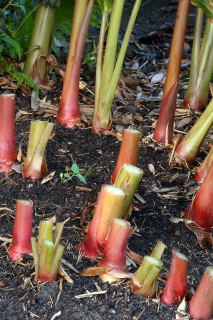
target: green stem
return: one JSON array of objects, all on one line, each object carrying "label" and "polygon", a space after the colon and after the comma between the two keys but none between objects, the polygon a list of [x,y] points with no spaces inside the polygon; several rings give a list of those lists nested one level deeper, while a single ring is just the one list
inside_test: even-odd
[{"label": "green stem", "polygon": [[35,237],[33,237],[31,238],[32,252],[34,260],[35,273],[36,277],[36,279],[38,274],[39,268],[39,254],[38,245]]},{"label": "green stem", "polygon": [[150,256],[160,261],[163,253],[166,247],[166,246],[163,242],[159,241],[157,241],[157,243],[152,251],[152,252]]},{"label": "green stem", "polygon": [[[30,44],[28,52],[24,66],[23,73],[30,77],[37,82],[42,82],[44,78],[46,70],[46,59],[43,57],[39,57],[43,54],[49,54],[51,39],[53,31],[56,8],[48,7],[41,5],[38,9],[36,14],[34,26]],[[34,65],[38,62],[38,66]]]},{"label": "green stem", "polygon": [[201,36],[202,32],[203,18],[203,10],[199,8],[197,8],[196,20],[195,22],[194,37],[192,50],[191,63],[190,74],[188,87],[194,86],[195,85],[198,72],[198,64],[200,53]]},{"label": "green stem", "polygon": [[95,93],[95,108],[97,108],[97,106],[99,99],[99,94],[101,83],[102,69],[103,51],[104,44],[104,40],[106,29],[108,14],[109,13],[104,11],[102,15],[102,19],[100,31],[99,40],[97,57],[96,70],[96,74]]},{"label": "green stem", "polygon": [[125,198],[123,202],[123,217],[127,219],[130,207],[130,206],[136,191],[143,175],[143,170],[142,170],[135,166],[127,164],[124,164],[120,170],[118,174],[114,183],[114,186],[123,189],[125,193]]},{"label": "green stem", "polygon": [[54,279],[55,277],[56,279],[56,277],[58,273],[61,262],[62,257],[64,252],[64,247],[62,245],[58,245],[55,253],[53,261],[51,267],[51,273]]},{"label": "green stem", "polygon": [[54,239],[55,247],[56,249],[58,245],[59,245],[61,238],[64,226],[64,222],[60,223],[57,223],[55,228],[54,235]]},{"label": "green stem", "polygon": [[54,125],[53,123],[47,123],[47,124],[44,131],[39,143],[38,144],[32,159],[31,163],[34,169],[40,171],[43,163],[44,161],[44,156],[47,144],[53,129]]},{"label": "green stem", "polygon": [[44,240],[49,240],[47,241],[53,242],[54,237],[53,234],[53,226],[52,222],[47,220],[48,221],[43,221],[40,223],[39,230],[38,242],[40,249],[42,245],[42,244]]},{"label": "green stem", "polygon": [[44,274],[46,275],[51,274],[53,262],[54,261],[55,251],[54,243],[48,240],[43,240],[43,242],[41,248],[40,254],[39,271],[39,276],[40,274]]},{"label": "green stem", "polygon": [[188,133],[181,141],[178,145],[175,151],[175,156],[176,158],[181,160],[182,161],[187,161],[189,162],[194,161],[200,149],[202,143],[212,126],[213,122],[213,98],[212,98],[209,104],[198,120],[191,129]]},{"label": "green stem", "polygon": [[163,266],[162,262],[154,258],[149,256],[145,256],[140,266],[136,272],[134,273],[133,278],[131,282],[131,287],[135,294],[139,295],[150,296],[150,297],[154,295],[156,290],[156,281],[159,274]]},{"label": "green stem", "polygon": [[113,100],[120,75],[122,69],[123,63],[125,57],[129,42],[130,38],[138,13],[142,0],[136,0],[135,4],[132,11],[131,15],[124,37],[121,47],[112,76],[107,92],[105,100],[105,105],[104,109],[109,113],[111,110]]}]

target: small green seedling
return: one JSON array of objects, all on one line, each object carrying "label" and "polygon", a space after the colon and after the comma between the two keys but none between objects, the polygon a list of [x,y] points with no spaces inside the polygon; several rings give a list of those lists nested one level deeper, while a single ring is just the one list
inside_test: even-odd
[{"label": "small green seedling", "polygon": [[80,169],[78,165],[74,162],[70,168],[68,167],[66,168],[66,172],[64,173],[60,173],[61,182],[64,183],[69,181],[73,179],[73,177],[77,177],[82,183],[87,184],[86,177],[90,175],[93,170],[93,168]]}]

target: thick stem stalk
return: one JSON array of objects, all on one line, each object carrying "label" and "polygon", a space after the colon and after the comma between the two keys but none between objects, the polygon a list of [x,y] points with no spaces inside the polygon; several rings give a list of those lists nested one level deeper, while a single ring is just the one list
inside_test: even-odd
[{"label": "thick stem stalk", "polygon": [[187,135],[183,138],[177,146],[175,150],[175,157],[178,161],[191,162],[195,160],[200,149],[202,143],[212,126],[213,122],[213,99],[212,99],[207,107],[198,120],[190,130]]},{"label": "thick stem stalk", "polygon": [[45,152],[47,144],[53,129],[54,125],[53,123],[49,123],[45,121],[32,121],[31,124],[29,139],[28,144],[27,157],[24,163],[23,172],[23,176],[29,178],[33,180],[41,177],[43,173],[47,171],[45,156]]},{"label": "thick stem stalk", "polygon": [[200,282],[194,295],[190,301],[189,304],[189,313],[193,319],[200,320],[210,320],[210,319],[213,315],[213,267],[208,267],[205,272]]},{"label": "thick stem stalk", "polygon": [[15,94],[4,94],[0,96],[0,172],[9,172],[12,170],[12,166],[13,162],[15,162],[17,154],[16,140],[15,135]]},{"label": "thick stem stalk", "polygon": [[205,229],[206,231],[210,231],[213,226],[213,208],[212,204],[213,194],[213,163],[212,163],[204,180],[198,191],[188,208],[186,209],[184,218],[188,220],[191,220],[201,228]]},{"label": "thick stem stalk", "polygon": [[193,63],[198,65],[196,66],[197,70],[197,74],[190,74],[190,80],[189,84],[188,89],[184,98],[184,106],[190,108],[197,110],[205,108],[207,103],[209,87],[209,83],[211,79],[213,72],[213,23],[207,18],[206,26],[204,34],[204,37],[200,51],[199,60],[197,56],[193,58],[198,60]]},{"label": "thick stem stalk", "polygon": [[[109,128],[111,120],[111,110],[113,101],[115,94],[116,89],[122,68],[125,56],[129,41],[135,22],[142,0],[136,0],[128,24],[117,60],[115,65],[115,59],[114,50],[111,58],[111,50],[110,46],[111,40],[115,38],[115,33],[118,38],[118,33],[113,32],[111,36],[111,29],[109,29],[106,51],[104,59],[102,79],[98,102],[95,109],[93,119],[93,123],[92,127],[94,132],[100,132],[105,130]],[[113,47],[116,53],[116,50],[115,44]],[[113,18],[113,10],[112,15],[110,22]],[[122,15],[122,10],[118,12]],[[119,25],[117,30],[119,30],[120,22],[119,20]],[[120,6],[123,0],[120,0]],[[109,42],[109,47],[107,46]]]},{"label": "thick stem stalk", "polygon": [[168,278],[163,293],[160,300],[170,306],[174,303],[180,303],[186,294],[187,290],[187,276],[188,264],[188,260],[185,255],[182,254],[175,250],[173,253],[171,265]]},{"label": "thick stem stalk", "polygon": [[39,226],[39,230],[38,241],[39,248],[41,248],[44,240],[49,240],[47,241],[53,242],[54,235],[53,232],[53,225],[51,221],[45,220],[47,221],[42,221]]},{"label": "thick stem stalk", "polygon": [[163,242],[158,240],[157,243],[152,251],[151,255],[150,256],[160,261],[164,251],[166,247],[164,243]]},{"label": "thick stem stalk", "polygon": [[111,269],[110,271],[103,275],[102,281],[114,281],[117,276],[113,277],[113,272],[117,273],[122,272],[127,272],[126,263],[126,254],[128,241],[131,234],[133,230],[132,229],[129,222],[119,219],[113,219],[108,239],[104,248],[104,257],[101,261],[98,266],[105,266]]},{"label": "thick stem stalk", "polygon": [[128,216],[131,204],[136,191],[143,175],[143,170],[142,170],[135,166],[133,166],[129,164],[124,164],[121,168],[118,174],[114,183],[114,186],[118,187],[123,189],[125,193],[125,197],[123,205],[123,218],[128,218]]},{"label": "thick stem stalk", "polygon": [[39,57],[43,54],[48,55],[50,50],[51,40],[53,31],[56,9],[57,8],[48,6],[46,7],[41,4],[37,11],[32,35],[30,44],[23,71],[27,76],[31,77],[34,81],[39,83],[43,81],[45,76],[46,70],[46,61],[45,57]]},{"label": "thick stem stalk", "polygon": [[13,230],[13,237],[12,244],[9,249],[9,253],[11,260],[15,261],[16,260],[21,260],[22,258],[22,254],[27,253],[31,253],[32,251],[31,245],[32,227],[32,220],[33,202],[30,200],[17,200],[16,205],[16,212],[14,225]]},{"label": "thick stem stalk", "polygon": [[120,148],[119,153],[114,171],[113,172],[111,180],[112,184],[113,184],[121,167],[126,163],[129,164],[136,166],[137,162],[138,152],[138,144],[141,136],[139,131],[137,130],[129,129],[125,129],[123,134],[122,141]]},{"label": "thick stem stalk", "polygon": [[204,180],[211,165],[213,160],[213,145],[210,151],[201,165],[197,168],[196,173],[194,177],[194,180],[200,183],[202,183]]},{"label": "thick stem stalk", "polygon": [[[59,112],[57,116],[57,122],[64,125],[69,128],[76,126],[81,124],[80,119],[79,96],[79,86],[80,74],[81,62],[85,45],[86,37],[87,37],[90,19],[94,2],[94,0],[90,0],[87,6],[87,1],[83,0],[81,4],[78,0],[75,11],[80,10],[81,11],[77,13],[77,17],[74,19],[74,23],[77,20],[76,32],[78,32],[78,36],[77,40],[74,35],[74,40],[76,40],[73,44],[74,48],[71,48],[68,57],[68,63],[66,69],[65,79],[60,102],[59,107]],[[72,35],[71,38],[72,41]]]},{"label": "thick stem stalk", "polygon": [[125,192],[121,189],[110,185],[106,185],[102,187],[102,188],[99,194],[93,218],[89,225],[89,228],[85,240],[81,243],[80,247],[80,251],[82,255],[90,259],[96,259],[99,250],[103,250],[103,246],[104,247],[109,234],[109,232],[113,218],[123,218],[124,213],[123,208],[123,203],[125,196]]},{"label": "thick stem stalk", "polygon": [[137,295],[140,296],[142,295],[146,297],[152,297],[155,295],[156,291],[156,286],[157,278],[162,268],[163,264],[161,261],[157,260],[152,257],[148,256],[145,256],[142,261],[141,265],[138,269],[133,275],[133,277],[130,283],[130,287],[133,292]]},{"label": "thick stem stalk", "polygon": [[[185,34],[188,17],[190,5],[190,0],[179,0],[176,18],[172,41],[169,57],[166,79],[164,87],[163,97],[160,110],[160,114],[156,125],[154,134],[153,139],[156,141],[166,145],[172,143],[174,118],[176,105],[176,100],[179,78],[181,62],[184,44]],[[168,98],[170,103],[166,103]]]}]

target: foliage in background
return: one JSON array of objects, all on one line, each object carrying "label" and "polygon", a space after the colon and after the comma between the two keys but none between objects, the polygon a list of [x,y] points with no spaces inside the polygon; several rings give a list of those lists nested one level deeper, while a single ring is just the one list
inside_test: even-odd
[{"label": "foliage in background", "polygon": [[[0,5],[0,17],[1,15],[0,24],[0,72],[4,71],[8,73],[20,84],[29,86],[38,91],[37,85],[30,79],[16,69],[10,59],[12,59],[20,61],[25,59],[25,53],[27,52],[32,31],[36,9],[37,9],[41,1],[35,0],[31,1],[27,0],[12,0],[8,1],[3,1]],[[74,0],[62,0],[61,5],[58,9],[56,15],[55,26],[51,50],[58,60],[63,61],[65,55],[67,55],[69,42],[69,38],[71,30],[71,24],[74,6]],[[97,3],[94,7],[91,21],[91,25],[96,28],[100,28],[100,21],[101,9]],[[84,63],[90,65],[95,66],[94,56],[95,57],[94,53],[87,53]],[[95,51],[92,47],[91,51]]]},{"label": "foliage in background", "polygon": [[213,7],[210,3],[211,0],[191,0],[192,4],[202,9],[207,16],[211,19],[213,19]]}]

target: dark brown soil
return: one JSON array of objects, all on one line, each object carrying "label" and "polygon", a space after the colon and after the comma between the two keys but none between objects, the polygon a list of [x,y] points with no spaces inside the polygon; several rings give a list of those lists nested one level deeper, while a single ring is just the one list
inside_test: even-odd
[{"label": "dark brown soil", "polygon": [[[114,114],[113,129],[120,130],[132,123],[143,132],[139,153],[138,166],[144,170],[144,176],[137,192],[143,200],[135,200],[140,210],[132,213],[130,223],[137,228],[129,243],[129,249],[143,256],[150,253],[157,240],[163,241],[167,247],[163,259],[164,265],[163,274],[167,273],[170,265],[172,250],[176,247],[189,258],[189,274],[188,279],[189,291],[196,287],[206,267],[213,263],[212,251],[201,249],[194,235],[181,223],[170,222],[171,217],[181,217],[181,213],[186,207],[196,186],[192,179],[191,171],[182,168],[169,166],[169,153],[172,149],[162,149],[155,145],[149,136],[153,131],[152,126],[158,112],[159,99],[155,99],[163,87],[162,82],[151,86],[146,85],[152,75],[166,68],[165,60],[168,54],[168,48],[164,45],[171,40],[171,30],[159,32],[159,24],[150,31],[157,30],[155,36],[144,35],[138,36],[137,45],[132,43],[129,52],[130,57],[126,60],[124,76],[130,76],[136,80],[138,88],[125,87],[121,84]],[[55,171],[53,179],[41,185],[41,180],[34,182],[24,179],[14,171],[9,175],[0,174],[0,236],[11,239],[16,199],[32,199],[34,203],[33,231],[36,235],[39,221],[55,216],[58,222],[70,218],[65,227],[62,241],[65,246],[64,258],[79,271],[93,264],[83,259],[79,261],[77,247],[84,235],[83,230],[79,224],[81,212],[88,198],[96,198],[102,185],[109,183],[119,149],[120,142],[114,136],[101,136],[91,133],[90,125],[90,116],[86,116],[89,122],[82,128],[71,130],[55,125],[54,134],[47,147],[47,160],[49,173]],[[71,284],[64,279],[50,284],[34,284],[33,263],[31,256],[26,256],[22,262],[14,263],[9,260],[7,250],[9,243],[0,241],[0,320],[49,319],[78,320],[76,319],[101,320],[115,319],[120,320],[171,320],[176,318],[177,307],[169,308],[159,302],[158,297],[164,284],[159,280],[158,296],[154,300],[136,296],[130,292],[127,281],[111,285],[102,282],[96,277],[83,278],[66,266],[63,267],[75,283]],[[30,114],[22,115],[16,120],[17,140],[25,154],[30,122],[33,118],[44,119],[42,114],[33,114],[30,109],[30,99],[17,90],[17,111],[24,110]],[[94,167],[93,172],[87,178],[86,188],[76,177],[67,183],[62,183],[59,176],[74,160],[81,169]],[[60,93],[60,88],[54,88],[52,93],[48,91],[48,98],[53,103],[57,103]],[[78,295],[95,291],[106,290],[105,294],[78,299]],[[142,86],[144,95],[151,101],[140,99],[136,102],[136,97]],[[130,68],[136,62],[141,66],[148,61],[139,71]],[[182,84],[188,71],[183,68]],[[81,99],[85,102],[87,93],[83,92]],[[136,268],[131,264],[128,271],[133,272]],[[173,13],[175,6],[168,6]],[[139,49],[138,45],[143,45],[143,38],[146,44]],[[187,125],[179,130],[187,131]]]}]

